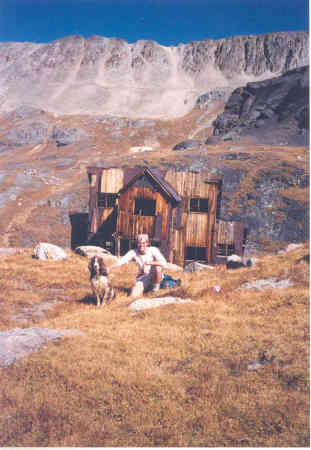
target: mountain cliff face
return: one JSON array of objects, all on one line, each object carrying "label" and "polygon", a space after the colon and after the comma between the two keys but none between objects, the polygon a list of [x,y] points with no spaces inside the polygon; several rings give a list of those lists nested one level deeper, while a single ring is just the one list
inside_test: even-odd
[{"label": "mountain cliff face", "polygon": [[95,36],[85,39],[80,36],[71,36],[46,44],[22,43],[0,43],[0,111],[13,110],[22,104],[32,106],[60,114],[108,114],[131,117],[144,117],[163,118],[183,116],[193,108],[198,97],[203,94],[215,90],[231,90],[250,82],[258,81],[280,75],[288,70],[307,65],[309,55],[307,31],[274,33],[257,36],[238,36],[217,40],[207,40],[180,44],[176,47],[164,47],[153,41],[137,41],[134,45],[120,39]]},{"label": "mountain cliff face", "polygon": [[249,83],[244,87],[238,88],[234,91],[225,106],[224,112],[218,116],[214,123],[214,134],[225,138],[243,136],[248,136],[256,139],[260,142],[275,145],[283,144],[300,145],[307,145],[308,141],[309,121],[309,67],[303,67],[290,71],[279,77],[259,82]]}]

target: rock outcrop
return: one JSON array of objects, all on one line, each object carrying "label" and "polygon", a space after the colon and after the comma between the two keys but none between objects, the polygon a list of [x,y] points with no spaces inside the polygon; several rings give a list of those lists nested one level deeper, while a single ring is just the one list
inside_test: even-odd
[{"label": "rock outcrop", "polygon": [[224,112],[218,116],[214,123],[214,135],[221,136],[225,139],[241,136],[251,136],[261,143],[276,145],[290,144],[295,145],[306,145],[308,140],[309,116],[309,66],[296,69],[292,70],[279,77],[259,82],[249,83],[244,87],[239,88],[234,91],[226,104]]},{"label": "rock outcrop", "polygon": [[217,40],[208,39],[169,47],[165,47],[153,41],[140,40],[132,45],[121,39],[93,36],[87,39],[77,35],[68,37],[45,44],[23,43],[0,43],[0,111],[8,111],[24,105],[60,114],[109,114],[128,117],[172,117],[183,116],[194,107],[199,96],[208,92],[216,91],[225,93],[248,82],[266,79],[307,64],[309,56],[307,31],[274,33],[263,35],[238,36]]}]

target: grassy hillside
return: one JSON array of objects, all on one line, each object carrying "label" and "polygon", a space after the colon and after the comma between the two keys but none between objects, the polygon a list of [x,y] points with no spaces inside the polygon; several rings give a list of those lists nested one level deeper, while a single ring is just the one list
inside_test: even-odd
[{"label": "grassy hillside", "polygon": [[[305,246],[288,253],[263,256],[255,266],[232,271],[220,266],[208,271],[181,275],[183,285],[173,290],[161,290],[159,296],[169,293],[184,298],[192,298],[194,302],[147,310],[133,315],[128,308],[130,301],[127,293],[135,276],[135,266],[122,267],[113,274],[112,282],[119,292],[116,299],[108,308],[96,308],[90,290],[86,259],[74,254],[65,262],[46,262],[33,259],[31,253],[1,257],[0,303],[1,307],[0,330],[33,325],[56,329],[76,329],[86,332],[81,336],[72,336],[53,343],[6,369],[0,369],[1,384],[0,397],[0,446],[45,446],[70,447],[106,446],[125,447],[137,446],[276,447],[309,446],[309,266],[305,257],[309,248]],[[239,289],[243,282],[271,278],[291,280],[294,284],[291,288],[260,291]],[[45,318],[28,317],[27,323],[20,320],[44,302],[58,301]],[[261,359],[267,362],[259,370],[249,370],[252,361]],[[213,285],[221,285],[220,293],[213,292]]]}]

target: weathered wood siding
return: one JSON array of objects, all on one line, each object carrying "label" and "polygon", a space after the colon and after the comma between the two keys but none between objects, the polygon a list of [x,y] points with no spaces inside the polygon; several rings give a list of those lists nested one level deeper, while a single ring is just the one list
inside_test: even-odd
[{"label": "weathered wood siding", "polygon": [[120,191],[124,185],[124,173],[123,169],[115,168],[110,168],[108,169],[103,169],[101,176],[100,192],[103,193],[116,193]]},{"label": "weathered wood siding", "polygon": [[[206,247],[206,259],[211,261],[212,257],[212,244],[216,220],[217,200],[219,189],[218,183],[208,181],[209,173],[206,171],[202,173],[186,172],[178,172],[171,170],[166,173],[165,179],[179,194],[182,198],[182,203],[181,210],[176,209],[174,218],[175,228],[172,232],[172,241],[174,244],[174,262],[180,264],[184,259],[184,255],[185,247]],[[190,212],[190,198],[208,198],[208,212]]]},{"label": "weathered wood siding", "polygon": [[[225,222],[217,219],[217,209],[219,205],[221,190],[221,181],[211,177],[209,171],[197,173],[185,171],[170,170],[165,173],[149,169],[130,168],[124,169],[112,168],[88,167],[90,196],[89,201],[89,238],[97,234],[103,242],[115,240],[117,254],[122,243],[123,252],[127,239],[130,246],[138,233],[147,233],[151,240],[159,242],[161,250],[168,260],[180,265],[184,265],[186,250],[189,259],[198,256],[209,262],[215,263],[224,261],[224,256],[221,252],[224,245],[231,246],[230,251],[234,250],[238,254],[242,254],[247,224],[232,222]],[[137,198],[153,200],[155,204],[155,210],[149,213],[154,215],[135,214],[135,202]],[[110,207],[99,206],[99,194],[117,194],[115,206]],[[190,208],[191,199],[208,199],[208,209],[205,202],[193,201],[193,208]],[[108,197],[106,205],[111,205],[112,197]]]},{"label": "weathered wood siding", "polygon": [[[156,237],[160,240],[168,238],[168,221],[169,203],[160,193],[146,186],[138,186],[135,184],[121,194],[118,203],[118,213],[117,232],[130,239],[134,239],[138,233],[147,233],[151,239],[155,237],[156,227],[156,222],[161,222],[161,226]],[[154,200],[156,203],[155,212],[155,216],[148,216],[134,215],[135,205],[135,198],[142,198]]]}]

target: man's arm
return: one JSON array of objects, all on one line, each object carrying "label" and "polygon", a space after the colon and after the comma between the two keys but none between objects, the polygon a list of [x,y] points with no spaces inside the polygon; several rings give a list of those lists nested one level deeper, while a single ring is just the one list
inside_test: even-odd
[{"label": "man's arm", "polygon": [[107,268],[107,273],[108,273],[113,269],[117,267],[119,267],[130,262],[134,257],[135,256],[135,252],[132,250],[130,250],[116,262],[108,267]]},{"label": "man's arm", "polygon": [[167,264],[167,262],[166,260],[160,251],[157,247],[153,247],[152,249],[152,253],[154,258],[154,261],[145,264],[152,266],[160,266],[163,268],[165,268]]}]

